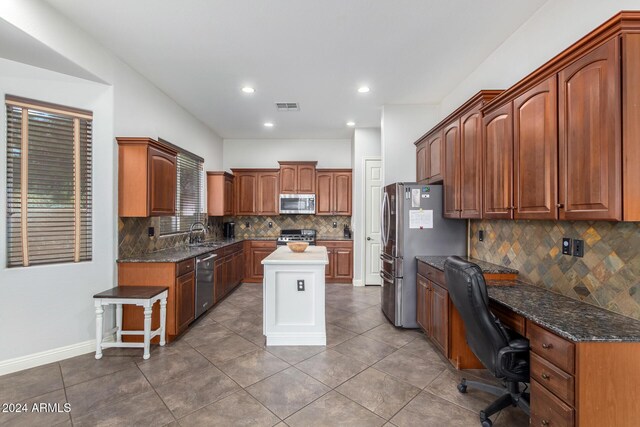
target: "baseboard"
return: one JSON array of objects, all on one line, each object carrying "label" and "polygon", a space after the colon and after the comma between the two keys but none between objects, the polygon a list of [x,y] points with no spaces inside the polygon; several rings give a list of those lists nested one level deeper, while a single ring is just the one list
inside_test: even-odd
[{"label": "baseboard", "polygon": [[[78,343],[41,352],[15,358],[2,361],[0,361],[0,376],[27,369],[55,362],[69,358],[89,353],[96,351],[96,340],[89,340],[87,341]],[[107,342],[115,340],[112,337],[107,337],[103,340]]]},{"label": "baseboard", "polygon": [[364,284],[362,280],[363,279],[354,279],[353,282],[353,286],[364,286]]}]

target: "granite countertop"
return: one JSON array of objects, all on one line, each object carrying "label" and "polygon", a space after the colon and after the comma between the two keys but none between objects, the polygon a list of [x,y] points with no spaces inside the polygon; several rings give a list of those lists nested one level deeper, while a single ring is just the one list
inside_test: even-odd
[{"label": "granite countertop", "polygon": [[507,307],[513,311],[567,339],[576,342],[640,342],[640,321],[635,320],[618,314],[547,290],[543,288],[531,285],[518,281],[501,281],[495,286],[491,286],[494,281],[490,280],[487,283],[487,290],[490,299]]},{"label": "granite countertop", "polygon": [[310,246],[303,252],[294,252],[286,246],[281,246],[261,261],[263,265],[269,265],[324,265],[328,264],[328,257],[326,248],[321,246]]},{"label": "granite countertop", "polygon": [[[460,257],[466,260],[477,264],[485,274],[519,274],[518,270],[511,268],[472,258],[468,257]],[[416,256],[416,259],[444,272],[444,262],[449,256]]]},{"label": "granite countertop", "polygon": [[351,237],[345,237],[342,235],[331,236],[327,235],[323,235],[321,236],[317,236],[316,239],[318,241],[324,241],[328,240],[333,241],[351,241],[354,239]]},{"label": "granite countertop", "polygon": [[174,263],[189,259],[230,245],[248,240],[275,241],[276,237],[245,237],[232,239],[216,240],[202,242],[202,246],[186,246],[166,249],[150,253],[121,258],[116,261],[119,263],[138,263],[142,262],[153,263]]}]

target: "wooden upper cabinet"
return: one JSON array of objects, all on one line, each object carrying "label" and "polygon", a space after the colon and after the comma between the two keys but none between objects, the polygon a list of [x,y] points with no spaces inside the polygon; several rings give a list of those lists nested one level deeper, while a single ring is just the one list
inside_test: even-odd
[{"label": "wooden upper cabinet", "polygon": [[234,170],[233,169],[235,177],[235,196],[235,215],[251,215],[255,214],[257,209],[256,202],[258,189],[257,186],[257,172],[238,171]]},{"label": "wooden upper cabinet", "polygon": [[459,120],[455,119],[451,124],[445,126],[443,132],[444,154],[444,164],[443,207],[443,216],[449,218],[460,218],[461,209],[460,208],[460,135]]},{"label": "wooden upper cabinet", "polygon": [[117,138],[119,153],[118,211],[120,217],[170,216],[175,214],[177,171],[176,151],[150,138],[123,138]]},{"label": "wooden upper cabinet", "polygon": [[317,162],[291,162],[280,161],[280,194],[315,194],[316,190],[316,168]]},{"label": "wooden upper cabinet", "polygon": [[512,102],[506,104],[493,110],[483,117],[483,157],[484,177],[483,218],[498,219],[513,219],[513,196],[512,189],[513,167],[513,136],[512,113]]},{"label": "wooden upper cabinet", "polygon": [[331,172],[326,172],[318,171],[316,178],[317,182],[316,203],[316,215],[332,215],[332,211],[334,204],[333,202],[334,198],[334,174]]},{"label": "wooden upper cabinet", "polygon": [[461,218],[482,218],[482,113],[479,111],[480,103],[475,108],[461,117],[460,122],[460,160],[459,164],[460,170],[459,178],[460,182],[460,197],[459,206]]},{"label": "wooden upper cabinet", "polygon": [[215,172],[209,171],[207,174],[207,212],[209,216],[228,216],[233,215],[234,209],[234,176],[226,172]]},{"label": "wooden upper cabinet", "polygon": [[296,193],[297,181],[297,166],[292,164],[280,164],[280,190],[282,194],[291,194]]},{"label": "wooden upper cabinet", "polygon": [[325,169],[317,171],[316,179],[317,183],[316,200],[316,215],[343,215],[350,216],[352,213],[352,171],[349,169]]},{"label": "wooden upper cabinet", "polygon": [[515,206],[514,219],[558,219],[557,198],[557,151],[558,147],[557,126],[557,109],[556,100],[557,96],[556,75],[525,92],[513,101],[514,121],[514,198]]},{"label": "wooden upper cabinet", "polygon": [[427,160],[427,142],[423,140],[418,142],[416,146],[416,182],[424,182],[428,179]]},{"label": "wooden upper cabinet", "polygon": [[257,201],[257,215],[278,215],[279,193],[278,189],[279,177],[277,169],[271,171],[258,172],[257,177],[258,182]]},{"label": "wooden upper cabinet", "polygon": [[[559,72],[558,76],[559,94],[559,167],[560,219],[622,220],[622,186],[621,159],[622,153],[619,43],[619,39],[615,38],[586,54]],[[638,88],[627,87],[627,92]],[[631,182],[627,185],[638,185]]]},{"label": "wooden upper cabinet", "polygon": [[278,215],[279,186],[279,169],[232,169],[234,176],[235,215]]},{"label": "wooden upper cabinet", "polygon": [[436,183],[441,183],[443,180],[442,167],[443,169],[442,160],[442,136],[441,132],[437,132],[427,140],[427,164],[426,169],[429,183],[433,184]]},{"label": "wooden upper cabinet", "polygon": [[314,194],[316,190],[316,184],[315,180],[316,176],[316,162],[312,162],[312,164],[302,164],[298,165],[297,188],[299,193],[308,194]]},{"label": "wooden upper cabinet", "polygon": [[352,212],[352,172],[350,171],[335,172],[334,177],[335,199],[334,210],[334,215],[346,215],[350,216]]}]

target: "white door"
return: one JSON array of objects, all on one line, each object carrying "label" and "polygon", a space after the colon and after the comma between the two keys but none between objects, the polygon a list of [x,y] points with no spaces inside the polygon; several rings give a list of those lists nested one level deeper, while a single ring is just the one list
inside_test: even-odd
[{"label": "white door", "polygon": [[381,160],[365,159],[365,222],[364,226],[365,248],[364,285],[381,285],[380,268],[381,234],[380,214],[381,210],[382,180],[382,164]]}]

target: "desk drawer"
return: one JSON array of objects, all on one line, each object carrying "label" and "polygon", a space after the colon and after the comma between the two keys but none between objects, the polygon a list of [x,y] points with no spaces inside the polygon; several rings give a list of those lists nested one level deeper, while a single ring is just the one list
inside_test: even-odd
[{"label": "desk drawer", "polygon": [[505,307],[500,304],[494,302],[490,302],[490,309],[499,320],[506,326],[521,335],[525,337],[525,327],[526,323],[525,318],[517,314],[511,310]]},{"label": "desk drawer", "polygon": [[573,374],[575,361],[575,345],[571,342],[562,338],[528,320],[526,327],[531,349],[534,352],[555,365],[566,372]]},{"label": "desk drawer", "polygon": [[188,273],[193,272],[195,268],[195,263],[194,258],[192,258],[181,262],[177,264],[176,271],[176,277],[181,276]]},{"label": "desk drawer", "polygon": [[446,289],[445,281],[444,272],[433,267],[429,266],[427,266],[426,277],[433,282],[434,282],[440,285]]},{"label": "desk drawer", "polygon": [[570,427],[574,426],[574,410],[548,391],[536,381],[532,379],[531,384],[531,409],[530,426],[555,427]]},{"label": "desk drawer", "polygon": [[530,353],[531,367],[531,378],[534,379],[545,388],[570,405],[574,406],[574,377],[534,353]]}]

